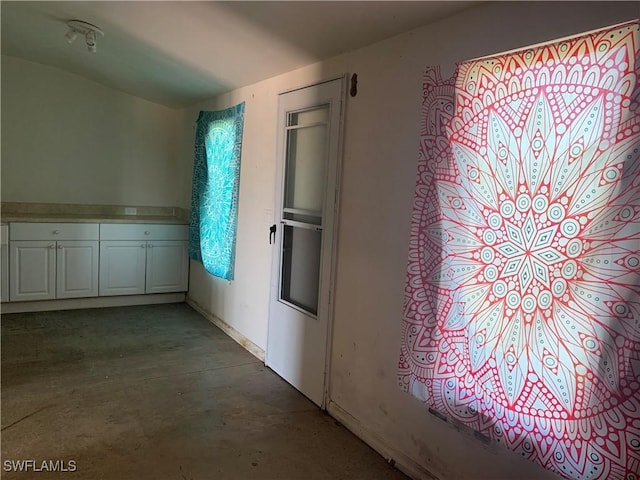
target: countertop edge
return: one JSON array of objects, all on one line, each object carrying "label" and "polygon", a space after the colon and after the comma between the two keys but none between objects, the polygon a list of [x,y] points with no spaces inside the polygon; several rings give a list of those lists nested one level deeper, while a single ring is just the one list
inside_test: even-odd
[{"label": "countertop edge", "polygon": [[186,225],[190,224],[187,220],[173,216],[155,216],[119,215],[92,216],[76,215],[53,215],[31,214],[16,214],[12,215],[3,215],[0,219],[2,223],[88,223],[118,223],[141,224],[163,224]]}]

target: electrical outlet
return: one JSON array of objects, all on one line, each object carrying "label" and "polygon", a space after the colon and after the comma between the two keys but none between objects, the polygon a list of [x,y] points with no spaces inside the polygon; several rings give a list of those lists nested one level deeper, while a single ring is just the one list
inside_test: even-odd
[{"label": "electrical outlet", "polygon": [[127,207],[125,207],[125,215],[136,215],[137,213],[137,208]]}]

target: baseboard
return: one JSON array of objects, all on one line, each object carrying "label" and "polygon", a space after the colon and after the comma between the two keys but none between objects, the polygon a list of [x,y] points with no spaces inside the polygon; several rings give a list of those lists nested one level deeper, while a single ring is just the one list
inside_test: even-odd
[{"label": "baseboard", "polygon": [[90,308],[98,308],[152,304],[181,303],[185,301],[186,293],[169,293],[167,294],[131,295],[121,296],[111,296],[84,298],[18,302],[1,303],[0,309],[2,314],[36,312],[79,309]]},{"label": "baseboard", "polygon": [[391,446],[386,442],[371,432],[358,420],[332,400],[329,400],[327,410],[330,415],[337,420],[355,435],[365,442],[399,470],[414,480],[439,480],[439,478],[409,457]]},{"label": "baseboard", "polygon": [[197,311],[240,345],[257,358],[264,363],[265,359],[265,351],[252,342],[235,329],[222,320],[206,310],[199,304],[189,297],[187,297],[185,302]]},{"label": "baseboard", "polygon": [[[354,434],[374,449],[396,468],[414,480],[438,480],[440,479],[410,458],[367,430],[362,423],[333,401],[329,399],[327,411],[330,415],[341,423]],[[263,363],[265,359],[265,352],[239,332],[228,324],[205,309],[187,295],[186,303],[219,328]]]}]

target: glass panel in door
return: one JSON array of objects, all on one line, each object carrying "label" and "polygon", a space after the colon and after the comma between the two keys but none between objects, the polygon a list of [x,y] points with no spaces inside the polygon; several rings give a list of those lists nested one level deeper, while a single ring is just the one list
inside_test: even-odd
[{"label": "glass panel in door", "polygon": [[317,315],[318,305],[323,209],[323,205],[328,147],[329,105],[287,114],[286,149],[282,220],[283,226],[281,266],[280,300],[311,315]]},{"label": "glass panel in door", "polygon": [[313,314],[317,314],[320,265],[321,241],[322,232],[314,229],[285,225],[283,232],[283,254],[281,298],[291,304]]},{"label": "glass panel in door", "polygon": [[284,192],[283,218],[316,225],[320,225],[322,218],[322,207],[324,188],[324,179],[326,175],[327,137],[329,106],[325,106],[310,110],[288,114],[286,161]]}]

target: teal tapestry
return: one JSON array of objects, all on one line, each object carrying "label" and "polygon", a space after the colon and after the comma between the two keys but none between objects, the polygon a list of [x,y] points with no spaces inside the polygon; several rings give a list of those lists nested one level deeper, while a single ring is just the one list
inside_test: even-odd
[{"label": "teal tapestry", "polygon": [[234,276],[235,252],[238,210],[239,179],[245,102],[220,111],[201,111],[197,122],[195,142],[192,198],[191,207],[189,254],[192,259],[202,262],[207,272],[227,280],[232,280]]}]

